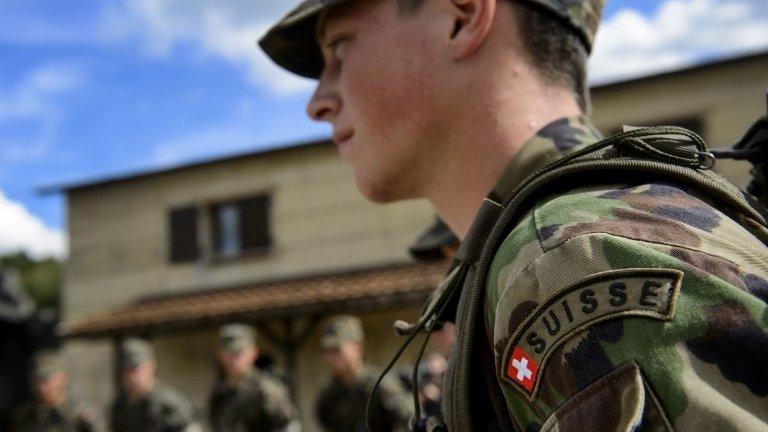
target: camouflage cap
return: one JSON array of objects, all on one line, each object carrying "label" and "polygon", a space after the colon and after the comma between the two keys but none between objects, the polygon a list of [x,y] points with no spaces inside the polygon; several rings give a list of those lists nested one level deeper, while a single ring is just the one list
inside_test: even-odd
[{"label": "camouflage cap", "polygon": [[[316,25],[321,12],[350,0],[305,0],[269,29],[258,42],[261,48],[276,64],[289,71],[301,76],[318,79],[323,70],[323,59],[320,49],[316,42]],[[587,50],[591,52],[605,0],[512,0],[526,3],[542,9],[553,14],[582,38]]]},{"label": "camouflage cap", "polygon": [[135,369],[142,364],[151,361],[155,361],[154,351],[150,344],[145,340],[137,338],[130,338],[123,342],[119,351],[121,365],[124,370],[131,370]]},{"label": "camouflage cap", "polygon": [[65,365],[61,353],[53,350],[44,350],[35,354],[33,359],[34,365],[34,375],[35,379],[40,380],[46,379],[51,376],[60,372],[65,372]]},{"label": "camouflage cap", "polygon": [[243,324],[236,323],[222,326],[219,330],[219,348],[228,352],[236,353],[248,348],[255,346],[255,332],[250,326]]},{"label": "camouflage cap", "polygon": [[445,258],[444,248],[458,247],[460,241],[441,218],[436,217],[434,222],[427,230],[423,232],[409,248],[410,253],[416,260],[431,260]]},{"label": "camouflage cap", "polygon": [[349,315],[341,315],[332,318],[327,322],[323,330],[320,342],[322,348],[328,348],[339,347],[344,341],[361,342],[364,340],[364,334],[362,324],[359,318]]}]

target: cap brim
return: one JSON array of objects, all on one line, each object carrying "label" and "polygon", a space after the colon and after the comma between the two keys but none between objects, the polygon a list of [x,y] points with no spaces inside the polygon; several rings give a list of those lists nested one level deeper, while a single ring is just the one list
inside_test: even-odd
[{"label": "cap brim", "polygon": [[316,0],[312,1],[305,1],[289,13],[262,36],[258,42],[263,51],[279,66],[300,76],[316,79],[321,75],[323,68],[323,57],[316,40],[316,25],[321,12],[349,0]]},{"label": "cap brim", "polygon": [[236,342],[232,342],[225,344],[220,344],[220,348],[224,351],[231,354],[237,354],[250,348],[254,348],[254,344],[244,341],[240,341]]},{"label": "cap brim", "polygon": [[122,365],[122,370],[125,371],[131,371],[135,370],[141,366],[146,361],[124,361]]},{"label": "cap brim", "polygon": [[409,251],[414,258],[421,260],[439,259],[445,257],[442,248],[449,246],[457,245],[461,242],[439,218],[436,222],[420,235],[418,239],[409,247]]},{"label": "cap brim", "polygon": [[35,371],[34,376],[35,379],[39,381],[42,380],[46,380],[55,375],[61,373],[62,373],[66,372],[62,369],[56,368],[54,369],[48,369],[40,371]]},{"label": "cap brim", "polygon": [[327,336],[322,338],[320,344],[322,349],[337,348],[341,346],[346,339],[342,337],[336,336]]}]

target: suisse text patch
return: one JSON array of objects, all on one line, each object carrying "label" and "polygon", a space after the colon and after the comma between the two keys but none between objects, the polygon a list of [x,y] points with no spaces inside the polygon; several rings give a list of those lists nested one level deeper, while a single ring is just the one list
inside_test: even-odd
[{"label": "suisse text patch", "polygon": [[539,307],[525,320],[512,337],[506,349],[501,373],[506,381],[532,399],[538,389],[539,377],[543,372],[548,357],[554,350],[573,335],[599,322],[622,316],[638,316],[667,321],[672,319],[683,273],[672,269],[626,269],[603,272],[590,277],[562,291]]}]

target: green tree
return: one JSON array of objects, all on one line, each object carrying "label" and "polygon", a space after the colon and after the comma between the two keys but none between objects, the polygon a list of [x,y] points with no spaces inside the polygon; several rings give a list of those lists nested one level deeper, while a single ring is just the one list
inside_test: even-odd
[{"label": "green tree", "polygon": [[18,272],[23,290],[31,296],[39,309],[51,309],[58,312],[60,303],[61,276],[62,266],[58,260],[51,258],[36,260],[30,257],[25,252],[18,252],[0,257],[0,270],[14,270]]}]

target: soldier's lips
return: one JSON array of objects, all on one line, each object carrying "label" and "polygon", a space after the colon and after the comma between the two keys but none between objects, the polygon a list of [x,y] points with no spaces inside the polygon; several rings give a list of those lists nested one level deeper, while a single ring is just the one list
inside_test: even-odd
[{"label": "soldier's lips", "polygon": [[350,130],[344,130],[337,132],[333,133],[333,141],[335,145],[336,145],[340,152],[350,144],[351,139],[354,135],[354,131]]}]

